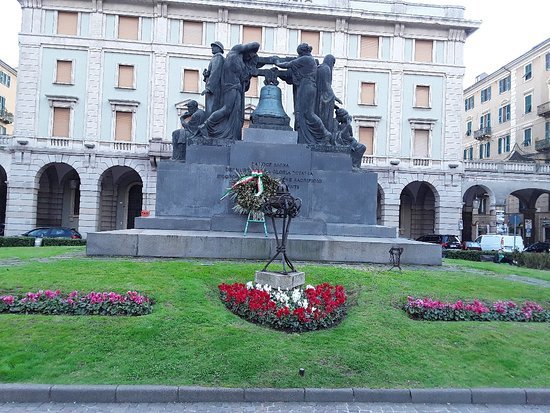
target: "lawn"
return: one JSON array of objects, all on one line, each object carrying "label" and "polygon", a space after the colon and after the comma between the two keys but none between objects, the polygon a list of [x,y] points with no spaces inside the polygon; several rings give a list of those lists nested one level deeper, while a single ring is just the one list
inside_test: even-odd
[{"label": "lawn", "polygon": [[[15,290],[21,292],[51,289],[97,291],[112,290],[120,292],[135,289],[154,297],[157,303],[151,315],[139,317],[48,316],[0,315],[0,382],[67,384],[153,384],[245,387],[550,387],[550,367],[549,324],[491,322],[423,322],[410,320],[398,306],[407,295],[430,296],[444,299],[531,300],[550,305],[550,289],[479,274],[454,261],[452,272],[447,267],[387,272],[380,266],[367,267],[298,265],[306,274],[306,282],[312,284],[327,282],[344,285],[350,292],[352,305],[346,319],[338,326],[328,330],[299,334],[288,334],[253,325],[228,312],[218,298],[217,284],[248,281],[264,264],[202,261],[107,259],[65,256],[83,249],[62,247],[38,248],[1,248],[0,254],[0,293]],[[304,378],[297,375],[301,366],[306,370]],[[18,258],[17,265],[11,265],[11,258]]]}]

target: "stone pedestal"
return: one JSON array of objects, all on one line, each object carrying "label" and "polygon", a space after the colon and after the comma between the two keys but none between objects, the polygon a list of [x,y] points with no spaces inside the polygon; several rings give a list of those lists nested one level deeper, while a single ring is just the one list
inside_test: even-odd
[{"label": "stone pedestal", "polygon": [[279,288],[283,290],[289,290],[301,286],[305,283],[305,272],[290,272],[286,274],[276,272],[264,271],[256,271],[255,276],[255,282],[263,285],[267,284],[276,289]]}]

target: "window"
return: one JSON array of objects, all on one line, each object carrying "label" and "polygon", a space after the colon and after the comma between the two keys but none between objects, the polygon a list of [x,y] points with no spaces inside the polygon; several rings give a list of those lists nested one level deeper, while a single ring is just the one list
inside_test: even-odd
[{"label": "window", "polygon": [[418,62],[432,62],[433,50],[433,40],[423,40],[415,39],[415,51],[414,60]]},{"label": "window", "polygon": [[68,35],[77,35],[78,23],[78,13],[74,12],[65,12],[59,11],[57,17],[57,34]]},{"label": "window", "polygon": [[545,67],[548,72],[550,69],[550,52],[545,55]]},{"label": "window", "polygon": [[243,26],[243,41],[242,43],[244,44],[252,42],[257,42],[261,44],[262,44],[262,29],[261,27],[251,26]]},{"label": "window", "polygon": [[320,33],[316,31],[306,31],[302,30],[301,33],[301,41],[302,43],[306,43],[312,47],[312,54],[314,55],[319,55]]},{"label": "window", "polygon": [[363,82],[361,83],[360,100],[359,104],[371,105],[375,105],[375,83]]},{"label": "window", "polygon": [[532,129],[530,128],[526,128],[523,132],[523,146],[530,146],[532,143]]},{"label": "window", "polygon": [[203,22],[185,21],[183,23],[183,44],[189,44],[200,45],[202,44],[203,30]]},{"label": "window", "polygon": [[365,155],[373,155],[374,153],[373,147],[374,143],[374,127],[359,127],[359,142],[365,145],[366,146],[366,150],[364,154]]},{"label": "window", "polygon": [[499,94],[501,94],[505,92],[510,90],[511,86],[511,77],[509,74],[506,78],[499,80]]},{"label": "window", "polygon": [[490,156],[490,142],[486,142],[485,144],[481,144],[479,147],[479,159],[489,158]]},{"label": "window", "polygon": [[465,111],[466,111],[470,110],[474,108],[474,97],[472,96],[470,97],[465,99]]},{"label": "window", "polygon": [[377,59],[379,52],[379,37],[369,36],[361,36],[360,53],[360,57],[363,58]]},{"label": "window", "polygon": [[413,157],[425,158],[429,158],[429,130],[419,129],[414,129],[413,146]]},{"label": "window", "polygon": [[57,137],[70,137],[70,115],[71,109],[62,107],[54,107],[53,110],[52,136]]},{"label": "window", "polygon": [[531,79],[532,75],[532,64],[530,63],[524,66],[524,76],[523,76],[525,81]]},{"label": "window", "polygon": [[55,83],[64,84],[73,84],[73,78],[72,61],[61,60],[57,60],[56,68],[56,72]]},{"label": "window", "polygon": [[546,121],[545,124],[545,139],[550,139],[550,121]]},{"label": "window", "polygon": [[118,23],[118,39],[135,40],[139,40],[139,17],[125,16],[119,16]]},{"label": "window", "polygon": [[480,118],[480,129],[489,128],[491,128],[491,117],[490,113],[485,113],[487,114],[483,114]]},{"label": "window", "polygon": [[0,70],[0,83],[8,87],[8,88],[10,87],[11,79],[10,75],[9,75],[4,72]]},{"label": "window", "polygon": [[429,108],[430,106],[430,86],[418,85],[416,86],[415,95],[415,107]]},{"label": "window", "polygon": [[192,69],[184,69],[183,72],[182,91],[186,92],[195,93],[199,93],[199,71]]},{"label": "window", "polygon": [[489,87],[482,90],[481,91],[481,103],[483,103],[490,100],[491,98],[491,87]]},{"label": "window", "polygon": [[246,91],[245,95],[248,97],[258,97],[258,78],[256,77],[251,77],[248,91]]},{"label": "window", "polygon": [[466,160],[472,160],[473,158],[473,147],[469,147],[469,148],[464,149],[463,154],[463,159]]},{"label": "window", "polygon": [[0,111],[2,111],[6,108],[5,107],[6,100],[4,96],[0,96]]},{"label": "window", "polygon": [[532,110],[532,95],[530,94],[524,96],[524,113],[527,114],[531,112]]},{"label": "window", "polygon": [[135,88],[134,69],[134,65],[122,65],[122,64],[118,66],[118,81],[117,83],[119,88],[126,88],[131,89]]},{"label": "window", "polygon": [[472,121],[470,120],[471,121],[467,121],[466,128],[466,136],[471,136],[472,134]]},{"label": "window", "polygon": [[510,119],[510,112],[511,114],[510,108],[510,104],[508,104],[499,108],[499,123],[503,123],[509,121]]},{"label": "window", "polygon": [[114,141],[132,141],[132,132],[133,112],[128,112],[116,111],[115,114],[115,132]]},{"label": "window", "polygon": [[511,151],[510,150],[510,135],[506,135],[505,137],[502,137],[498,139],[498,154],[500,154]]}]

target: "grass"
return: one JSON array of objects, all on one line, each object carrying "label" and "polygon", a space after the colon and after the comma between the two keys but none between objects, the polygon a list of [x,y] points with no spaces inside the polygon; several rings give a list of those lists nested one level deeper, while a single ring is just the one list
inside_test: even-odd
[{"label": "grass", "polygon": [[[423,322],[410,320],[397,305],[408,295],[437,297],[443,299],[532,300],[549,305],[549,289],[455,269],[439,268],[386,272],[380,267],[365,269],[351,267],[300,265],[299,269],[306,272],[306,282],[312,284],[324,282],[343,284],[352,294],[352,305],[346,319],[334,329],[302,334],[286,334],[251,324],[228,312],[218,298],[217,285],[222,282],[248,281],[263,264],[169,260],[145,260],[85,258],[55,259],[56,255],[75,249],[43,247],[39,248],[7,248],[0,251],[3,260],[16,256],[25,259],[16,266],[0,266],[0,291],[50,289],[74,290],[139,290],[158,300],[152,315],[132,318],[0,315],[0,382],[70,384],[151,384],[250,387],[541,387],[549,387],[550,355],[548,324],[452,322]],[[35,254],[51,258],[39,261],[31,259]],[[297,375],[300,367],[307,369],[304,378]]]},{"label": "grass", "polygon": [[550,281],[550,271],[546,270],[542,270],[532,269],[525,267],[510,266],[509,264],[504,264],[489,262],[479,262],[454,259],[445,259],[444,261],[449,264],[485,271],[492,273],[495,275],[515,275],[540,279],[546,281]]}]

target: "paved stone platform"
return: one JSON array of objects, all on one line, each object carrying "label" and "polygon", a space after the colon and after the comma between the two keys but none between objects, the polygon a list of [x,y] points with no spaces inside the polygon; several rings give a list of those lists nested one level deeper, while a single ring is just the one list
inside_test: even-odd
[{"label": "paved stone platform", "polygon": [[[132,229],[124,230],[89,233],[87,240],[87,254],[94,256],[118,256],[229,259],[267,260],[276,253],[276,243],[272,233],[267,239],[263,234],[251,233],[244,237],[242,233],[215,231],[192,231],[174,230]],[[403,247],[402,264],[442,265],[441,245],[423,243],[401,238],[375,238],[347,236],[307,235],[294,235],[290,234],[287,245],[287,254],[291,260],[322,262],[367,263],[387,264],[390,258],[389,251],[391,247]]]}]

